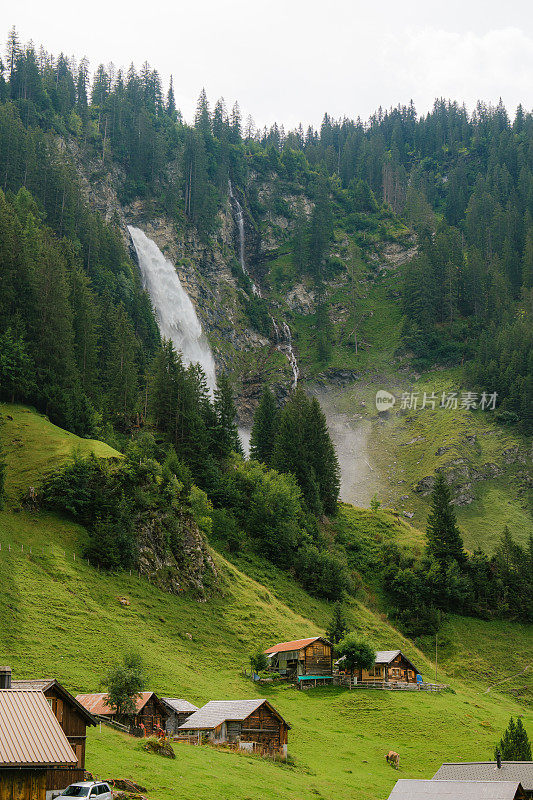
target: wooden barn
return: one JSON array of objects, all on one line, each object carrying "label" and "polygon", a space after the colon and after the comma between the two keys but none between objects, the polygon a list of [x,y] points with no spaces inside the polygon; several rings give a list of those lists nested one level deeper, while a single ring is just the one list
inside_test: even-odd
[{"label": "wooden barn", "polygon": [[328,640],[319,636],[295,640],[274,645],[265,651],[269,662],[269,670],[276,672],[283,676],[290,678],[298,678],[299,682],[307,680],[320,679],[331,679],[333,674],[333,646]]},{"label": "wooden barn", "polygon": [[4,800],[46,800],[55,794],[48,787],[50,772],[55,771],[60,775],[76,767],[78,760],[47,700],[41,690],[12,689],[0,689],[0,797]]},{"label": "wooden barn", "polygon": [[[376,651],[374,668],[367,670],[360,670],[354,674],[358,682],[381,683],[391,684],[395,683],[416,684],[419,671],[413,664],[400,650]],[[337,669],[341,672],[343,671],[343,657],[336,662]]]},{"label": "wooden barn", "polygon": [[190,716],[180,728],[180,734],[193,738],[198,743],[209,741],[215,744],[225,744],[234,745],[240,749],[272,756],[280,756],[286,759],[287,751],[289,725],[266,699],[257,699],[255,700],[225,701],[211,701]]},{"label": "wooden barn", "polygon": [[135,713],[117,717],[115,709],[108,705],[108,698],[106,693],[78,694],[76,700],[90,713],[98,717],[104,717],[110,720],[119,722],[128,726],[131,734],[148,736],[156,733],[158,729],[164,729],[169,714],[165,706],[154,692],[145,691],[140,693],[136,699]]},{"label": "wooden barn", "polygon": [[199,710],[198,707],[184,699],[163,697],[161,700],[165,707],[169,715],[166,721],[165,728],[168,735],[176,735],[180,726],[184,724],[189,717],[195,712]]},{"label": "wooden barn", "polygon": [[55,679],[36,679],[34,680],[18,680],[12,681],[12,688],[42,691],[49,704],[77,758],[77,763],[62,770],[54,769],[47,772],[47,791],[63,789],[71,783],[84,780],[85,766],[86,732],[87,726],[95,726],[96,722],[92,715]]}]

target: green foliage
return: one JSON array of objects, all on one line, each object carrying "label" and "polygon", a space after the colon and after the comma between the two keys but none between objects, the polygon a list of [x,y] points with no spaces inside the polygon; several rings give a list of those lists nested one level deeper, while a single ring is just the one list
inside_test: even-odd
[{"label": "green foliage", "polygon": [[252,671],[257,674],[267,669],[268,663],[268,659],[266,655],[263,650],[258,650],[250,656],[250,663]]},{"label": "green foliage", "polygon": [[303,519],[300,490],[293,476],[279,473],[266,468],[257,462],[236,462],[231,472],[231,478],[234,488],[234,505],[233,512],[242,527],[255,542],[259,550],[274,563],[284,565],[292,564],[301,536],[301,526]]},{"label": "green foliage", "polygon": [[[5,485],[7,469],[7,465],[4,457],[2,448],[0,445],[0,509],[3,508],[6,493],[5,492]],[[0,420],[0,426],[1,424],[1,418]]]},{"label": "green foliage", "polygon": [[369,670],[374,666],[375,660],[375,651],[368,641],[359,635],[354,633],[349,633],[339,643],[336,648],[336,653],[338,657],[344,659],[343,666],[353,675],[354,671],[361,670]]},{"label": "green foliage", "polygon": [[495,759],[499,753],[503,761],[532,761],[532,755],[531,744],[520,715],[515,722],[512,716],[508,725],[495,751]]},{"label": "green foliage", "polygon": [[144,664],[140,655],[133,650],[124,654],[122,661],[113,665],[103,679],[102,684],[106,690],[109,705],[114,709],[118,717],[135,713],[136,701],[140,694],[146,687],[147,681]]},{"label": "green foliage", "polygon": [[349,625],[344,606],[342,601],[338,600],[334,606],[332,618],[326,632],[326,636],[333,644],[337,645],[345,636],[349,630]]},{"label": "green foliage", "polygon": [[455,513],[451,501],[451,491],[443,473],[439,472],[436,476],[431,499],[431,508],[427,524],[427,553],[445,568],[452,560],[458,564],[464,564],[465,557],[462,539],[457,525]]},{"label": "green foliage", "polygon": [[143,750],[161,756],[165,758],[174,759],[176,758],[175,752],[170,742],[166,739],[160,739],[156,736],[144,738],[140,746]]},{"label": "green foliage", "polygon": [[216,421],[214,433],[215,437],[215,454],[222,459],[229,457],[231,453],[243,454],[242,445],[240,441],[236,422],[237,414],[232,388],[228,376],[223,373],[218,377],[218,385],[215,391],[214,406]]},{"label": "green foliage", "polygon": [[254,415],[250,441],[250,454],[252,458],[267,465],[271,465],[275,437],[277,424],[277,411],[276,402],[273,393],[267,385],[263,390],[260,400]]},{"label": "green foliage", "polygon": [[380,508],[381,507],[381,503],[378,498],[376,494],[374,494],[371,499],[370,503],[370,507],[373,512],[377,512]]},{"label": "green foliage", "polygon": [[306,504],[312,512],[318,514],[322,513],[335,514],[339,491],[339,466],[327,427],[325,417],[316,398],[310,400],[301,389],[297,389],[291,396],[281,411],[278,422],[272,455],[272,464],[278,471],[294,474],[299,484]]},{"label": "green foliage", "polygon": [[295,570],[297,576],[304,587],[308,592],[331,601],[337,601],[347,591],[351,591],[352,585],[345,559],[338,554],[330,552],[324,548],[320,549],[316,546],[307,544],[300,548],[296,557]]}]

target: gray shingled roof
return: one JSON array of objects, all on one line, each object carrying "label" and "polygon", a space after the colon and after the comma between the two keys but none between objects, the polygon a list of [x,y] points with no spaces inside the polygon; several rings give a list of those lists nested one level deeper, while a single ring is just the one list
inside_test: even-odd
[{"label": "gray shingled roof", "polygon": [[[395,650],[377,651],[375,654],[375,664],[389,664],[400,654],[402,654],[403,658],[408,662],[416,673],[420,675],[420,671],[399,649]],[[345,660],[345,656],[340,657],[336,663],[337,664]]]},{"label": "gray shingled roof", "polygon": [[194,729],[204,729],[208,730],[216,728],[225,721],[242,721],[245,719],[264,703],[266,699],[257,699],[253,700],[225,701],[211,701],[190,716],[186,722],[180,726],[179,730]]},{"label": "gray shingled roof", "polygon": [[267,703],[277,716],[290,728],[290,726],[268,702],[266,699],[256,699],[254,700],[222,701],[211,701],[190,716],[185,723],[180,726],[178,730],[210,730],[214,729],[226,721],[243,721],[258,708],[264,703]]},{"label": "gray shingled roof", "polygon": [[464,780],[519,781],[525,791],[533,791],[533,762],[503,761],[499,770],[495,761],[483,762],[444,763],[435,775],[434,779],[449,780]]},{"label": "gray shingled roof", "polygon": [[188,701],[184,699],[176,698],[170,698],[164,697],[160,699],[173,711],[177,713],[191,713],[198,711],[198,707]]},{"label": "gray shingled roof", "polygon": [[402,779],[397,782],[388,800],[514,800],[520,785],[519,781],[503,781],[498,783],[491,781],[422,780],[412,780]]}]

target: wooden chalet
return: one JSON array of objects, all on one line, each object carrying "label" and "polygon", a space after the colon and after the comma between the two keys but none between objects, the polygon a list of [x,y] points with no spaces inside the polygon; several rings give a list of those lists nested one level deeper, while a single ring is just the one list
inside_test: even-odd
[{"label": "wooden chalet", "polygon": [[[357,682],[370,683],[380,683],[391,684],[395,683],[410,684],[415,684],[419,681],[418,677],[420,673],[413,663],[399,650],[390,650],[388,651],[377,651],[375,657],[375,665],[369,670],[359,670],[354,673],[354,677],[357,677]],[[340,658],[336,663],[336,667],[340,672],[344,671],[343,664],[344,658]]]},{"label": "wooden chalet", "polygon": [[240,749],[267,755],[286,758],[287,752],[289,725],[266,699],[256,699],[254,700],[226,701],[211,701],[191,715],[178,731],[182,736],[191,739],[196,743],[209,742],[216,744],[232,745]]},{"label": "wooden chalet", "polygon": [[297,678],[299,682],[317,679],[331,679],[333,675],[333,644],[323,637],[317,636],[304,639],[290,641],[277,644],[269,648],[265,652],[269,662],[268,669],[288,678]]},{"label": "wooden chalet", "polygon": [[50,707],[61,727],[76,756],[77,763],[62,770],[54,769],[48,770],[46,779],[48,792],[55,790],[62,790],[71,783],[84,780],[85,770],[86,732],[87,726],[96,726],[95,718],[55,679],[16,680],[11,683],[13,689],[41,691],[44,695]]},{"label": "wooden chalet", "polygon": [[117,716],[116,711],[108,703],[107,693],[78,694],[75,699],[90,713],[95,716],[105,718],[128,726],[131,734],[148,736],[156,733],[158,729],[164,729],[169,713],[164,705],[154,692],[146,691],[139,694],[136,699],[135,713]]},{"label": "wooden chalet", "polygon": [[198,707],[184,699],[164,697],[160,699],[166,708],[169,715],[165,724],[165,729],[168,735],[176,735],[180,726],[184,724],[193,713],[199,710]]},{"label": "wooden chalet", "polygon": [[77,767],[78,759],[48,701],[41,690],[4,688],[0,690],[0,797],[4,800],[47,800],[57,793],[48,789],[50,773],[56,771],[58,776],[68,774]]}]

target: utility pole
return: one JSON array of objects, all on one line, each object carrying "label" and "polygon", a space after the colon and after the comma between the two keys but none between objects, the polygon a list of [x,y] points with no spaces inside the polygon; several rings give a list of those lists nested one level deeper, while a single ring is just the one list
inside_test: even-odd
[{"label": "utility pole", "polygon": [[436,632],[435,640],[436,638],[435,651],[435,683],[437,683],[437,679],[438,659],[438,635]]}]

